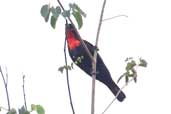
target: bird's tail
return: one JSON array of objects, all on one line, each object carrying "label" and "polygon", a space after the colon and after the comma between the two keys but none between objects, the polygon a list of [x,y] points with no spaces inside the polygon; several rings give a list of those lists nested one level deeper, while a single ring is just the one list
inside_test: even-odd
[{"label": "bird's tail", "polygon": [[126,98],[125,94],[124,94],[113,80],[112,79],[110,83],[109,81],[107,85],[106,83],[107,86],[112,92],[116,97],[117,95],[117,99],[121,102]]}]

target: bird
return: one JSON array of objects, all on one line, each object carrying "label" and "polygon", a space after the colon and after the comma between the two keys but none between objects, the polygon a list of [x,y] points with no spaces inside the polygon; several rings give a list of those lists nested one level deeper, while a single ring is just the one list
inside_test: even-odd
[{"label": "bird", "polygon": [[[67,22],[65,26],[66,40],[67,42],[69,55],[74,63],[86,73],[90,76],[92,76],[92,61],[90,57],[87,53],[80,40],[79,37],[78,32],[77,34],[76,29],[73,24],[69,24]],[[97,53],[96,68],[96,80],[100,81],[101,82],[109,88],[114,95],[115,96],[117,96],[117,100],[121,102],[126,98],[126,95],[120,89],[118,86],[113,80],[109,71],[103,61],[99,53]],[[88,49],[92,55],[94,54],[94,50],[97,49],[97,48],[87,41],[85,40],[83,40]],[[119,95],[118,93],[119,91]]]}]

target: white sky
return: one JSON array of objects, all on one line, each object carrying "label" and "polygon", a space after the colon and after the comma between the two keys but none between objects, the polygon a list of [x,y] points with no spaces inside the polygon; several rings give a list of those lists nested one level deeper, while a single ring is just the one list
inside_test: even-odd
[{"label": "white sky", "polygon": [[[128,18],[122,17],[112,20],[104,22],[102,26],[99,43],[100,53],[109,69],[115,81],[124,71],[124,59],[127,57],[142,57],[148,61],[148,68],[139,69],[138,84],[130,84],[124,91],[127,96],[126,100],[120,104],[117,100],[105,114],[113,114],[117,113],[122,114],[130,113],[132,114],[157,113],[161,114],[162,113],[167,114],[171,113],[170,106],[171,106],[170,79],[170,66],[171,62],[170,47],[171,27],[170,0],[107,0],[104,18],[106,18],[122,14],[128,15]],[[0,22],[0,64],[2,67],[7,66],[9,75],[9,90],[11,105],[11,107],[17,108],[23,105],[22,84],[22,73],[26,74],[26,94],[28,105],[33,104],[40,104],[44,106],[47,114],[55,113],[68,114],[72,113],[70,107],[65,74],[62,74],[57,70],[59,66],[64,65],[63,47],[64,37],[64,19],[60,16],[55,31],[51,28],[49,23],[45,23],[40,14],[40,9],[42,5],[51,2],[54,6],[58,3],[54,0],[17,0],[13,1],[9,0],[0,0],[0,13],[1,17]],[[90,114],[91,78],[74,65],[75,70],[70,72],[70,80],[72,95],[76,113],[79,114]],[[69,2],[75,1],[87,14],[87,18],[85,18],[83,27],[80,31],[81,36],[94,44],[97,26],[103,0],[65,0],[61,1],[67,6]],[[109,90],[102,84],[97,81],[96,86],[96,114],[100,114],[114,97]],[[7,107],[4,86],[0,77],[0,106]],[[3,110],[0,114],[4,114]]]}]

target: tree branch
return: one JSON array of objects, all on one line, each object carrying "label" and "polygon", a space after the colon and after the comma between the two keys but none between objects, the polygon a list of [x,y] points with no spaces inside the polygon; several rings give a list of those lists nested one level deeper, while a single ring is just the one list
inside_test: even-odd
[{"label": "tree branch", "polygon": [[24,103],[25,109],[27,110],[26,95],[25,92],[25,82],[24,78],[25,80],[25,75],[23,75],[23,83],[22,88],[23,86],[23,91]]},{"label": "tree branch", "polygon": [[119,15],[112,17],[101,20],[104,21],[102,22],[106,21],[119,17],[126,17],[127,18],[129,16],[125,15]]},{"label": "tree branch", "polygon": [[[8,110],[9,112],[11,108],[10,107],[10,103],[8,90],[7,85],[8,87],[7,81],[5,81],[5,76],[4,78],[3,72],[1,67],[0,65],[0,70],[3,81],[5,87],[7,100],[8,106]],[[6,79],[8,79],[7,67],[6,70]]]},{"label": "tree branch", "polygon": [[[74,106],[73,106],[71,94],[70,88],[69,77],[68,69],[66,67],[66,72],[67,84],[69,96],[70,102],[71,107],[73,114],[75,114]],[[68,66],[67,60],[66,49],[66,39],[67,36],[65,32],[65,37],[66,35],[64,43],[64,51],[65,61],[65,65]]]},{"label": "tree branch", "polygon": [[95,110],[94,106],[95,108],[95,87],[96,73],[96,65],[97,55],[98,43],[100,31],[103,17],[104,10],[105,8],[106,0],[104,0],[102,8],[100,17],[99,22],[98,28],[97,32],[95,45],[96,49],[94,50],[94,54],[93,58],[94,62],[92,60],[92,71],[93,69],[92,78],[92,92],[91,107],[91,114],[94,114]]},{"label": "tree branch", "polygon": [[101,114],[104,114],[110,107],[117,98],[120,93],[130,82],[134,81],[134,79],[138,76],[136,75],[131,79],[124,85],[122,87],[118,92],[115,97],[109,104]]}]

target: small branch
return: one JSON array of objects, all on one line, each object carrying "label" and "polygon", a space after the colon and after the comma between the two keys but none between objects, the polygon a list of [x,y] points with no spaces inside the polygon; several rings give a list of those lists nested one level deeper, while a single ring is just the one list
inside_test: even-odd
[{"label": "small branch", "polygon": [[[70,99],[71,110],[72,109],[73,114],[75,114],[74,107],[72,102],[71,91],[70,92],[69,73],[68,73],[68,69],[66,68],[67,87],[68,87],[69,99]],[[68,63],[67,63],[67,55],[66,55],[66,37],[64,42],[64,56],[65,56],[65,65],[68,66]],[[66,34],[66,33],[65,33]],[[65,36],[66,36],[66,35]]]},{"label": "small branch", "polygon": [[107,18],[102,20],[103,22],[106,21],[116,18],[120,17],[124,17],[128,18],[128,16],[126,15],[118,15],[113,17]]},{"label": "small branch", "polygon": [[100,31],[103,17],[104,10],[105,8],[106,0],[104,0],[101,12],[99,23],[97,32],[95,45],[96,49],[95,48],[94,53],[93,60],[95,61],[92,61],[92,71],[93,69],[92,78],[92,90],[91,105],[91,114],[94,114],[95,110],[94,106],[95,108],[95,87],[96,73],[96,67],[97,53],[98,43]]},{"label": "small branch", "polygon": [[[8,110],[9,112],[11,108],[10,107],[10,103],[8,90],[7,85],[8,87],[7,81],[6,83],[5,78],[3,74],[1,66],[0,65],[0,70],[3,81],[5,87],[7,100],[8,106]],[[8,79],[7,67],[6,70],[6,79]]]},{"label": "small branch", "polygon": [[98,46],[98,42],[100,33],[101,26],[102,24],[104,11],[106,3],[106,0],[104,0],[102,8],[100,17],[99,22],[98,28],[96,36],[96,42],[95,46],[97,47]]},{"label": "small branch", "polygon": [[7,111],[9,110],[5,108],[1,106],[0,105],[0,109],[2,109],[6,111]]},{"label": "small branch", "polygon": [[59,1],[61,0],[57,0],[57,1],[61,7],[64,12],[65,10],[61,2]]},{"label": "small branch", "polygon": [[5,67],[6,71],[6,83],[8,86],[8,72],[7,67]]},{"label": "small branch", "polygon": [[24,78],[25,80],[25,75],[23,75],[23,87],[22,85],[23,89],[24,102],[25,109],[27,110],[26,95],[25,92],[25,82]]},{"label": "small branch", "polygon": [[136,76],[134,77],[128,81],[125,85],[123,85],[121,89],[120,89],[115,97],[109,104],[101,114],[104,114],[110,107],[117,98],[120,93],[128,84],[134,80],[135,77],[136,79]]}]

